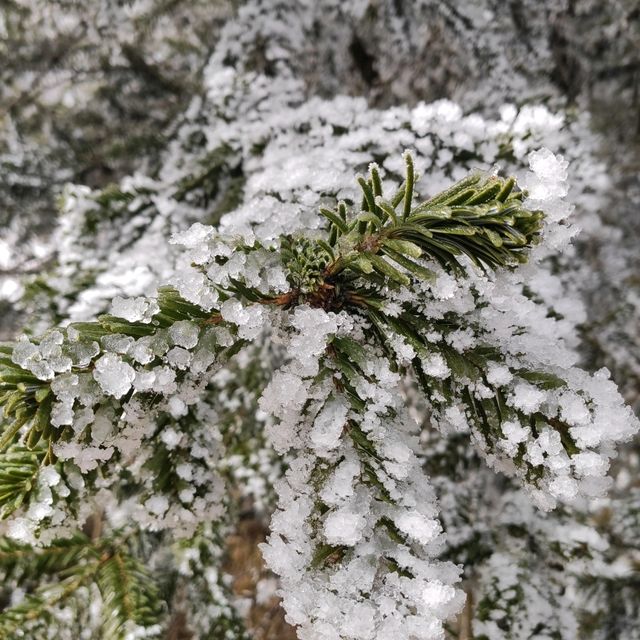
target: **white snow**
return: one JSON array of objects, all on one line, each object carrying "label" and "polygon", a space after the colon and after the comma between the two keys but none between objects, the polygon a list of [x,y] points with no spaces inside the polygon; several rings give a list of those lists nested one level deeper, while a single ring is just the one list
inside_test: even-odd
[{"label": "white snow", "polygon": [[119,398],[126,394],[130,389],[135,378],[135,370],[119,356],[111,353],[106,353],[96,361],[93,376],[105,393],[114,397]]}]

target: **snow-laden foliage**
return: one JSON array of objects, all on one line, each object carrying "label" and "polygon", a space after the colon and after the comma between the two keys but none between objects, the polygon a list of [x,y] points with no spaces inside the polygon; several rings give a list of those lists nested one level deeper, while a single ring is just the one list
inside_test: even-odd
[{"label": "snow-laden foliage", "polygon": [[[224,436],[215,425],[215,407],[203,400],[209,380],[219,378],[227,362],[244,359],[247,367],[256,344],[266,340],[279,345],[281,361],[260,394],[258,405],[267,424],[265,436],[277,454],[293,453],[284,479],[275,484],[280,497],[264,559],[282,578],[284,607],[302,637],[442,637],[442,622],[458,611],[464,598],[456,588],[458,568],[435,560],[441,545],[436,498],[417,456],[416,425],[407,412],[402,386],[414,377],[432,411],[432,423],[445,431],[468,432],[493,467],[521,478],[534,500],[543,508],[603,493],[613,443],[630,438],[638,426],[604,372],[592,377],[572,366],[574,358],[560,340],[550,343],[543,317],[516,318],[499,301],[536,306],[522,294],[525,251],[544,237],[550,244],[566,237],[562,160],[543,150],[531,154],[528,198],[512,180],[476,173],[423,203],[413,203],[415,176],[413,160],[407,153],[405,179],[398,191],[385,200],[379,167],[371,164],[368,179],[359,178],[363,199],[358,214],[341,201],[335,211],[319,209],[331,223],[328,235],[317,232],[319,217],[293,235],[275,235],[290,214],[286,203],[272,205],[270,233],[241,219],[222,231],[197,223],[172,239],[186,248],[185,263],[172,278],[178,290],[162,289],[157,299],[115,297],[109,314],[95,322],[73,323],[33,341],[26,337],[6,349],[3,450],[37,461],[28,484],[19,484],[4,500],[8,536],[30,544],[44,543],[82,525],[94,498],[109,505],[107,519],[131,518],[145,530],[166,530],[183,537],[221,516],[227,492],[219,470]],[[129,487],[127,499],[117,500],[119,474],[126,470]],[[152,472],[173,473],[180,481],[163,486]],[[544,245],[532,249],[532,272],[539,254],[546,253]]]},{"label": "snow-laden foliage", "polygon": [[[262,555],[278,579],[286,616],[302,640],[435,639],[470,629],[478,638],[577,638],[579,633],[607,633],[613,623],[589,619],[589,612],[605,609],[616,576],[604,569],[612,544],[590,527],[590,513],[609,487],[610,460],[639,427],[604,368],[591,375],[579,367],[577,326],[587,318],[577,295],[586,267],[577,262],[572,215],[575,201],[588,237],[602,232],[594,189],[607,180],[582,117],[540,106],[504,104],[494,117],[468,112],[450,100],[373,109],[364,98],[344,95],[310,81],[314,60],[340,71],[341,30],[365,14],[367,4],[326,2],[316,3],[250,2],[223,28],[203,77],[207,93],[192,100],[154,175],[137,174],[99,192],[74,184],[65,191],[51,268],[25,287],[25,303],[38,310],[24,335],[0,353],[3,417],[0,441],[0,497],[5,545],[0,560],[13,600],[0,615],[0,636],[11,637],[91,637],[97,628],[112,638],[162,637],[187,602],[186,624],[199,638],[246,638],[223,568],[224,539],[247,500],[272,521]],[[616,575],[632,581],[633,550]],[[402,22],[383,18],[391,43]],[[633,629],[634,608],[625,604],[623,621]],[[29,573],[19,558],[33,557]]]}]

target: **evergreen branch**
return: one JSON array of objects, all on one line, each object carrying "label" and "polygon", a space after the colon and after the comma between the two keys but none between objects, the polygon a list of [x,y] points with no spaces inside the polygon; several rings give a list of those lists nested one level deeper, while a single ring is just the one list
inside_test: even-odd
[{"label": "evergreen branch", "polygon": [[76,533],[73,537],[54,540],[45,548],[33,548],[27,545],[17,543],[8,538],[0,538],[0,572],[5,580],[14,579],[20,586],[23,582],[41,578],[44,575],[63,574],[78,567],[83,561],[98,559],[98,551],[90,539],[82,533]]},{"label": "evergreen branch", "polygon": [[409,286],[412,280],[431,281],[435,276],[427,261],[434,261],[447,270],[464,277],[465,260],[485,271],[511,267],[526,262],[528,250],[540,240],[543,212],[529,210],[524,203],[525,193],[517,188],[515,179],[474,173],[434,198],[412,206],[415,179],[412,156],[405,153],[406,179],[395,195],[385,200],[377,164],[370,165],[369,179],[357,177],[363,195],[361,212],[350,211],[342,201],[335,210],[321,208],[320,213],[329,221],[328,242],[284,237],[281,241],[282,258],[293,288],[287,295],[271,300],[277,304],[286,299],[287,305],[305,302],[313,306],[332,310],[354,302],[359,293],[353,289],[353,279],[379,286],[386,282],[396,288]]},{"label": "evergreen branch", "polygon": [[[411,447],[413,426],[400,392],[401,377],[389,370],[379,348],[369,342],[340,336],[330,339],[320,361],[320,370],[314,377],[300,425],[298,416],[292,424],[285,414],[277,429],[283,430],[295,444],[295,465],[282,483],[280,509],[272,519],[272,534],[263,549],[264,558],[282,577],[285,608],[296,603],[309,612],[301,621],[301,635],[319,625],[337,635],[349,624],[349,607],[325,608],[322,603],[329,601],[361,603],[372,629],[381,627],[388,618],[377,602],[388,601],[398,617],[413,615],[439,631],[447,610],[433,608],[424,594],[430,587],[445,588],[447,605],[456,608],[462,595],[451,585],[457,580],[457,570],[437,562],[429,553],[429,544],[436,544],[441,530],[436,514],[435,497]],[[262,398],[267,402],[277,402],[276,391],[268,388]],[[295,567],[286,566],[286,558],[299,558]],[[325,318],[324,312],[306,312],[310,317]],[[438,572],[445,583],[431,580]]]},{"label": "evergreen branch", "polygon": [[3,429],[0,433],[0,454],[6,452],[9,447],[17,441],[17,437],[23,427],[27,426],[24,441],[29,443],[29,448],[33,449],[39,442],[42,434],[47,428],[51,407],[51,400],[48,382],[39,379],[34,373],[21,367],[12,360],[11,355],[14,346],[7,343],[0,345],[0,406],[3,410],[0,425]]},{"label": "evergreen branch", "polygon": [[[516,424],[526,426],[534,440],[549,431],[557,433],[558,441],[569,459],[583,450],[576,444],[570,423],[558,416],[555,408],[548,409],[543,405],[534,411],[525,411],[507,400],[520,381],[543,393],[569,389],[567,382],[551,372],[508,365],[502,353],[497,349],[485,344],[466,350],[455,350],[443,340],[435,343],[426,336],[434,332],[444,336],[461,326],[434,321],[425,323],[416,309],[408,307],[399,317],[391,317],[376,309],[367,309],[365,313],[377,330],[374,335],[386,348],[387,353],[393,354],[392,336],[400,336],[415,349],[416,354],[411,363],[418,383],[436,410],[442,414],[452,405],[461,405],[482,449],[494,458],[510,459],[524,480],[532,486],[546,489],[553,476],[543,457],[537,462],[527,454],[527,440],[518,441],[513,452],[509,453],[502,448],[507,439],[506,426]],[[441,356],[449,371],[444,379],[425,374],[423,361],[435,355]],[[490,367],[498,365],[508,372],[509,383],[499,384],[490,382],[488,374]],[[489,392],[477,393],[478,385]],[[482,334],[478,327],[474,327],[475,334]]]},{"label": "evergreen branch", "polygon": [[[25,360],[24,367],[17,363],[16,350],[21,344],[3,343],[0,347],[0,407],[4,410],[0,419],[0,458],[11,470],[0,476],[0,482],[5,479],[6,493],[0,487],[0,506],[11,500],[17,501],[15,509],[33,486],[25,479],[22,486],[26,491],[21,491],[17,483],[19,472],[15,465],[22,464],[23,474],[27,472],[25,465],[33,465],[37,458],[41,466],[55,462],[52,445],[67,435],[64,429],[54,428],[51,423],[53,395],[50,382],[55,372],[46,370],[47,365],[42,365],[44,357],[38,350],[49,336],[56,335],[61,344],[61,355],[69,358],[69,366],[74,374],[92,371],[95,362],[104,352],[99,343],[105,336],[120,335],[136,338],[150,336],[184,319],[203,326],[216,320],[212,314],[185,300],[172,287],[161,287],[157,299],[158,311],[151,323],[135,322],[107,314],[100,316],[97,321],[73,323],[63,330],[53,330],[32,344],[33,360]],[[34,456],[27,455],[30,450]],[[35,472],[28,477],[34,478]]]},{"label": "evergreen branch", "polygon": [[[446,402],[462,401],[489,453],[496,454],[496,443],[504,438],[503,424],[515,419],[526,423],[534,437],[547,427],[559,435],[563,448],[569,457],[579,452],[567,422],[541,411],[526,414],[504,401],[508,391],[489,383],[486,370],[490,364],[504,364],[502,356],[485,351],[461,353],[443,343],[435,347],[452,373],[448,382],[432,381],[422,370],[420,360],[434,348],[424,335],[433,328],[423,323],[419,309],[407,309],[397,318],[382,313],[388,286],[395,290],[434,279],[425,259],[432,259],[459,275],[464,276],[464,256],[481,268],[508,267],[526,259],[526,252],[539,238],[543,214],[524,207],[524,193],[516,188],[515,180],[475,173],[440,194],[416,206],[412,205],[415,178],[412,157],[405,153],[406,177],[401,189],[385,201],[378,167],[372,163],[368,179],[358,177],[362,193],[362,211],[355,216],[340,202],[336,211],[320,210],[330,222],[329,241],[283,236],[280,240],[280,255],[292,290],[273,297],[232,274],[215,286],[223,309],[228,302],[268,303],[287,308],[304,303],[332,311],[353,305],[362,309],[387,355],[394,349],[384,336],[389,330],[410,343],[418,355],[414,362],[414,370],[425,392],[431,397],[435,389]],[[23,443],[32,448],[42,441],[47,450],[43,463],[51,460],[51,446],[59,437],[67,437],[63,429],[52,429],[50,423],[52,396],[48,380],[39,379],[40,359],[28,370],[21,366],[23,360],[4,346],[0,374],[3,391],[4,416],[14,420],[5,426],[0,442],[0,448]],[[203,326],[224,322],[222,311],[209,312],[182,298],[173,288],[160,289],[151,321],[131,321],[112,315],[102,315],[97,322],[71,324],[65,332],[93,349],[89,358],[73,367],[74,371],[90,372],[103,349],[96,343],[116,334],[136,339],[147,338],[184,320]],[[564,389],[564,383],[545,372],[529,371],[526,366],[509,373],[542,389],[551,382]],[[526,470],[525,479],[536,486],[545,472],[542,463],[530,463],[521,444],[513,462]],[[343,361],[345,391],[356,409],[363,402],[348,384],[351,365]],[[13,482],[7,489],[7,499],[18,505],[29,488]],[[264,250],[258,242],[251,246],[238,242],[234,250],[244,255]],[[493,398],[477,397],[473,386],[480,383],[492,392]],[[227,358],[243,345],[238,339],[228,351]],[[222,256],[215,261],[222,270],[230,258]],[[59,331],[53,342],[68,347]],[[42,340],[50,351],[53,332]]]},{"label": "evergreen branch", "polygon": [[[361,275],[374,272],[403,284],[405,279],[396,275],[375,256],[380,253],[420,278],[430,277],[422,266],[414,261],[420,257],[434,259],[446,269],[461,273],[463,255],[478,267],[493,269],[514,265],[526,261],[526,251],[539,240],[543,214],[539,211],[531,211],[523,205],[524,193],[516,188],[515,179],[477,173],[461,181],[440,195],[415,206],[411,206],[414,185],[413,162],[410,154],[405,154],[406,178],[399,192],[388,200],[383,199],[377,167],[372,165],[369,179],[360,178],[359,183],[363,192],[364,212],[358,215],[352,214],[350,224],[339,211],[320,210],[330,223],[330,238],[340,239],[338,257],[327,267],[326,275],[334,278],[345,269],[354,269]],[[404,204],[402,212],[395,211],[403,200]],[[374,196],[374,182],[380,194]]]},{"label": "evergreen branch", "polygon": [[0,612],[0,639],[9,639],[18,630],[27,626],[33,631],[43,625],[49,625],[55,617],[55,606],[63,604],[67,605],[77,597],[79,589],[92,583],[96,584],[102,594],[103,630],[105,637],[121,640],[133,626],[151,628],[160,623],[164,608],[159,592],[153,579],[137,560],[119,545],[118,550],[112,550],[116,541],[104,540],[94,542],[83,534],[78,533],[71,538],[56,540],[48,548],[40,549],[18,544],[5,538],[0,540],[0,570],[6,580],[11,578],[28,588],[33,581],[41,581],[45,575],[56,580],[38,587],[35,592],[27,594],[22,602]]},{"label": "evergreen branch", "polygon": [[91,581],[97,568],[97,563],[84,565],[71,575],[53,584],[46,584],[38,588],[34,593],[26,595],[21,603],[6,609],[0,613],[0,640],[9,640],[16,637],[17,632],[26,630],[30,633],[47,628],[55,618],[55,607],[60,604],[66,603],[75,596],[79,589]]},{"label": "evergreen branch", "polygon": [[103,601],[103,629],[106,636],[115,640],[124,639],[131,624],[143,627],[150,627],[158,623],[162,615],[163,607],[159,592],[150,576],[140,563],[126,552],[119,549],[106,559],[102,561],[96,574],[96,582],[101,593]]},{"label": "evergreen branch", "polygon": [[[306,301],[313,306],[331,308],[373,300],[354,291],[351,283],[353,276],[379,284],[387,281],[399,286],[408,286],[411,277],[429,281],[434,275],[420,260],[429,257],[456,271],[463,268],[458,256],[465,255],[475,264],[495,268],[523,260],[525,251],[538,237],[542,213],[529,211],[522,206],[522,192],[514,191],[515,181],[495,177],[472,176],[437,197],[411,208],[414,178],[412,156],[405,154],[407,174],[404,186],[389,202],[384,201],[378,168],[372,164],[369,180],[361,179],[364,212],[348,222],[349,214],[342,202],[335,213],[322,211],[330,220],[330,236],[339,246],[319,241],[281,239],[281,255],[294,290],[271,301],[287,306]],[[47,450],[43,464],[52,461],[52,446],[65,430],[51,428],[52,398],[48,379],[54,375],[45,368],[44,377],[38,367],[25,368],[13,357],[11,345],[4,345],[0,359],[0,406],[4,407],[4,426],[0,440],[0,451],[22,442],[30,449],[42,443]],[[158,293],[158,310],[151,322],[135,322],[105,314],[95,322],[70,324],[65,333],[74,332],[77,344],[92,351],[90,358],[74,363],[74,371],[89,371],[102,351],[98,344],[105,336],[116,334],[138,338],[151,335],[181,320],[194,321],[203,324],[219,322],[219,318],[184,300],[173,289],[163,288]],[[233,294],[255,302],[270,302],[265,294],[233,278],[223,298]],[[403,214],[394,212],[404,199]],[[246,248],[250,252],[260,247]]]},{"label": "evergreen branch", "polygon": [[[559,572],[552,570],[531,554],[526,554],[524,558],[516,556],[511,549],[496,550],[481,569],[477,597],[474,625],[477,640],[492,640],[497,619],[501,620],[498,627],[505,637],[510,637],[521,632],[523,627],[535,630],[536,635],[551,638],[565,638],[567,629],[563,617],[563,588]],[[536,607],[529,606],[532,600],[540,604]],[[509,566],[509,572],[503,571]]]},{"label": "evergreen branch", "polygon": [[[573,462],[583,452],[591,454],[557,406],[562,393],[591,412],[588,384],[566,380],[552,369],[539,371],[521,353],[512,353],[464,313],[426,313],[419,297],[429,296],[433,262],[457,276],[459,285],[471,264],[486,270],[516,266],[539,239],[543,213],[529,210],[514,180],[474,174],[436,197],[413,206],[415,175],[412,158],[406,154],[406,178],[399,191],[386,200],[378,167],[371,164],[368,178],[358,177],[362,193],[361,210],[350,213],[344,202],[320,213],[330,222],[325,238],[283,237],[269,245],[219,235],[201,226],[187,232],[185,244],[197,247],[184,284],[185,298],[173,289],[161,289],[157,299],[114,300],[114,313],[48,333],[40,340],[3,347],[0,369],[4,426],[0,440],[2,501],[8,512],[21,506],[32,493],[40,466],[53,461],[52,447],[71,442],[69,459],[81,460],[95,432],[77,428],[75,409],[105,416],[123,430],[109,442],[104,436],[88,455],[123,461],[128,430],[135,432],[131,442],[146,446],[132,484],[163,496],[146,505],[149,526],[177,517],[177,499],[190,519],[209,513],[220,484],[218,444],[233,442],[233,434],[220,432],[217,423],[190,443],[204,463],[183,464],[186,448],[181,445],[203,413],[208,421],[217,406],[202,399],[212,365],[224,367],[235,355],[240,368],[260,356],[260,350],[243,348],[250,343],[286,345],[270,383],[261,377],[247,393],[260,396],[260,408],[276,422],[267,426],[279,453],[296,448],[290,469],[279,488],[281,501],[264,557],[282,576],[290,606],[300,606],[291,594],[305,599],[310,613],[300,625],[308,636],[317,620],[331,631],[346,623],[347,607],[335,618],[314,603],[339,593],[345,603],[390,600],[401,617],[418,614],[439,630],[460,603],[457,568],[433,559],[441,529],[434,494],[421,469],[414,429],[403,395],[404,375],[413,372],[433,412],[432,421],[470,430],[489,462],[524,479],[543,508],[554,507],[556,498],[587,493],[604,457],[582,456],[582,468]],[[159,593],[141,563],[125,548],[106,542],[83,558],[70,551],[44,565],[59,574],[60,582],[26,598],[24,607],[7,614],[7,624],[65,599],[91,578],[103,596],[105,635],[118,640],[137,626],[155,629],[164,609]],[[257,408],[249,402],[226,396],[214,421],[227,420],[228,406]],[[332,577],[359,575],[366,564],[369,584],[349,587]],[[92,388],[77,406],[72,386]],[[383,625],[386,613],[371,609],[372,626]],[[18,550],[8,550],[7,572],[16,567]],[[482,307],[482,296],[470,283],[465,292]],[[303,398],[293,409],[287,402],[289,388]],[[266,277],[278,256],[284,266]],[[296,567],[283,566],[280,558],[296,558]],[[461,345],[450,338],[456,331],[466,335]],[[157,372],[165,381],[154,388]],[[201,501],[190,513],[185,505]],[[221,371],[233,378],[233,366]],[[142,346],[142,357],[129,351]]]},{"label": "evergreen branch", "polygon": [[41,449],[33,451],[23,447],[13,447],[8,451],[0,454],[0,519],[6,518],[24,503],[36,488],[38,474],[44,459],[47,455],[46,451]]}]

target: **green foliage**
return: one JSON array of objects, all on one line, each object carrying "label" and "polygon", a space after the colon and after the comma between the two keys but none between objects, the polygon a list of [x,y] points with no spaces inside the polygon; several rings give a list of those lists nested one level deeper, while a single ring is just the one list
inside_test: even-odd
[{"label": "green foliage", "polygon": [[105,560],[101,560],[95,576],[96,583],[100,591],[103,602],[103,631],[107,637],[116,640],[124,639],[127,626],[131,624],[149,628],[161,619],[163,608],[156,585],[139,561],[118,548]]},{"label": "green foliage", "polygon": [[422,257],[437,260],[444,268],[457,272],[464,272],[461,257],[465,256],[477,267],[493,269],[510,266],[526,261],[526,251],[539,240],[543,216],[542,212],[528,210],[523,203],[525,194],[516,188],[515,179],[474,173],[442,193],[413,207],[413,165],[411,157],[406,154],[406,182],[391,199],[384,199],[377,166],[372,164],[368,180],[358,179],[363,195],[362,212],[349,215],[343,202],[334,212],[323,208],[320,212],[330,221],[330,246],[337,248],[335,261],[328,273],[333,276],[348,268],[361,275],[387,278],[398,285],[409,284],[408,275],[379,257],[383,255],[419,279],[431,279],[433,274],[416,260]]},{"label": "green foliage", "polygon": [[[463,255],[482,269],[511,266],[526,259],[526,250],[538,240],[543,214],[523,207],[523,192],[516,189],[514,180],[474,173],[434,198],[413,206],[414,169],[410,155],[406,155],[406,180],[396,194],[385,200],[377,166],[372,164],[368,179],[358,178],[363,195],[360,213],[350,212],[345,203],[339,203],[335,211],[320,210],[329,221],[329,241],[282,237],[280,251],[292,288],[290,292],[271,300],[239,281],[232,281],[228,290],[251,301],[262,301],[287,306],[302,302],[331,309],[354,305],[369,317],[383,346],[389,351],[385,334],[391,330],[403,336],[421,354],[430,351],[423,334],[433,327],[420,325],[419,314],[409,310],[396,319],[381,312],[382,300],[369,285],[407,286],[412,279],[428,281],[434,277],[425,260],[431,259],[456,272],[464,270]],[[35,488],[38,466],[55,462],[52,445],[59,439],[66,439],[65,429],[51,428],[52,395],[50,385],[11,361],[12,344],[0,347],[0,405],[3,409],[0,454],[6,463],[2,468],[0,502],[3,517],[20,506]],[[182,299],[173,288],[160,288],[157,300],[159,311],[150,323],[131,322],[109,315],[101,315],[96,322],[73,323],[66,331],[73,331],[79,344],[96,345],[92,362],[101,354],[98,342],[106,335],[120,334],[136,338],[153,335],[157,331],[185,318],[202,324],[220,321],[220,317]],[[441,351],[456,376],[472,380],[482,378],[484,365],[478,353],[463,356],[441,344]],[[493,402],[481,407],[463,390],[462,396],[488,438],[503,418],[503,408]],[[103,194],[107,204],[129,203],[127,195],[117,191]],[[211,155],[212,172],[229,150],[225,148]],[[415,364],[420,379],[431,391],[434,382],[421,377],[419,360]],[[73,368],[73,372],[91,371],[91,362]],[[564,428],[563,442],[570,451],[572,447]],[[448,398],[455,390],[442,388]],[[223,300],[229,293],[219,292]]]},{"label": "green foliage", "polygon": [[90,570],[85,571],[65,578],[56,583],[42,585],[36,592],[27,594],[20,603],[5,610],[0,613],[0,640],[14,640],[18,638],[28,638],[33,640],[46,638],[48,630],[55,627],[56,617],[56,607],[63,604],[67,604],[88,581],[90,576]]},{"label": "green foliage", "polygon": [[[273,301],[284,306],[302,302],[329,309],[350,305],[376,307],[378,302],[367,284],[407,287],[413,279],[431,282],[435,276],[424,261],[434,260],[448,270],[464,275],[464,257],[482,270],[511,267],[526,261],[528,249],[539,241],[543,217],[542,212],[529,210],[524,205],[525,193],[516,188],[515,179],[477,173],[471,175],[437,196],[413,206],[413,188],[415,178],[411,156],[406,154],[406,178],[399,191],[385,200],[377,165],[371,165],[368,179],[358,178],[363,197],[360,211],[350,211],[346,203],[340,201],[335,210],[321,208],[320,212],[329,222],[329,241],[283,237],[281,241],[281,256],[292,286],[292,292]],[[253,292],[254,299],[265,297]]]},{"label": "green foliage", "polygon": [[20,507],[36,485],[39,470],[47,453],[43,450],[30,450],[26,448],[14,446],[8,451],[0,454],[0,519],[6,518],[13,512]]},{"label": "green foliage", "polygon": [[82,533],[78,532],[73,537],[56,540],[45,548],[35,549],[27,545],[17,543],[7,538],[0,538],[0,573],[5,581],[10,579],[15,580],[20,584],[40,578],[44,575],[52,575],[66,572],[78,566],[84,561],[97,559],[97,550],[90,539]]},{"label": "green foliage", "polygon": [[[34,450],[42,440],[49,441],[55,437],[50,425],[50,417],[52,401],[50,388],[48,382],[40,380],[30,372],[23,369],[12,361],[11,356],[13,345],[4,344],[0,346],[0,405],[3,411],[3,428],[0,434],[0,456],[19,440],[18,435],[25,427],[23,441],[30,450]],[[15,460],[15,456],[10,456],[7,460]],[[50,458],[49,451],[46,457]]]},{"label": "green foliage", "polygon": [[8,584],[21,587],[26,593],[22,601],[0,612],[0,640],[21,637],[31,637],[46,631],[48,625],[55,624],[57,611],[60,606],[77,612],[86,607],[87,589],[97,588],[102,599],[103,620],[102,625],[103,637],[112,640],[122,640],[134,626],[151,627],[162,622],[165,608],[155,581],[134,556],[124,540],[113,539],[93,540],[78,532],[73,537],[54,541],[45,548],[32,548],[4,538],[0,539],[0,573]]},{"label": "green foliage", "polygon": [[[462,324],[450,320],[425,322],[417,308],[409,308],[396,318],[376,309],[367,308],[366,313],[376,328],[376,334],[393,357],[393,351],[389,341],[394,335],[402,336],[415,350],[417,354],[412,363],[417,381],[436,407],[445,408],[454,398],[462,402],[471,421],[478,430],[488,451],[494,451],[498,440],[503,437],[501,425],[510,420],[516,420],[531,427],[533,433],[537,434],[545,427],[550,427],[559,433],[562,445],[570,457],[579,451],[570,433],[570,425],[561,419],[536,412],[530,415],[506,404],[506,392],[499,385],[491,384],[487,378],[487,372],[491,363],[506,366],[502,355],[495,348],[485,345],[463,351],[454,350],[446,341],[446,335],[455,330],[464,328]],[[542,389],[558,389],[567,385],[563,380],[546,372],[518,370],[511,373]],[[421,358],[437,353],[441,355],[452,373],[445,381],[425,375]],[[544,472],[544,465],[534,465],[524,457],[525,447],[521,444],[515,459],[517,464],[526,468],[526,479],[534,485]],[[472,389],[478,382],[493,391],[490,399],[478,399]],[[433,332],[441,333],[443,339],[435,343],[427,337]]]},{"label": "green foliage", "polygon": [[[570,637],[571,629],[566,626],[562,613],[562,589],[558,574],[550,571],[533,556],[526,554],[526,561],[497,553],[497,561],[493,557],[489,562],[489,570],[485,581],[480,587],[480,597],[477,603],[476,624],[483,630],[475,635],[476,640],[491,640],[496,637],[507,638],[515,637],[532,640],[543,637],[552,640],[560,640]],[[508,578],[498,574],[507,561],[510,570]]]}]

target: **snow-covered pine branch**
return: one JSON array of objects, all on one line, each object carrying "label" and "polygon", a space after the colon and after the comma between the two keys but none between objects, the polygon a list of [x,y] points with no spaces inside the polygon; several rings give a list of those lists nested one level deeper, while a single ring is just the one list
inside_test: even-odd
[{"label": "snow-covered pine branch", "polygon": [[[579,370],[563,345],[522,326],[502,306],[520,301],[536,312],[536,304],[523,298],[520,268],[540,240],[562,233],[562,161],[544,151],[530,155],[529,197],[512,178],[475,174],[422,203],[414,203],[415,162],[407,153],[404,183],[386,197],[379,168],[372,164],[367,178],[358,178],[363,198],[358,208],[344,201],[322,212],[330,227],[324,232],[278,236],[265,243],[250,233],[230,235],[198,223],[172,240],[184,246],[187,264],[157,298],[114,298],[110,313],[95,322],[76,323],[3,347],[2,374],[5,424],[0,445],[6,460],[21,454],[41,464],[29,467],[30,479],[25,485],[20,474],[6,474],[3,502],[10,537],[39,545],[82,524],[92,500],[126,471],[131,488],[125,502],[141,527],[185,536],[223,514],[226,493],[223,468],[226,435],[215,422],[216,401],[205,401],[209,384],[240,359],[250,369],[264,342],[278,345],[273,370],[253,392],[268,424],[266,440],[289,463],[285,478],[277,483],[279,498],[264,559],[282,578],[284,607],[302,637],[379,638],[441,638],[443,622],[459,611],[465,597],[455,588],[460,569],[437,560],[441,534],[436,496],[420,466],[417,426],[405,406],[403,386],[415,381],[439,428],[467,432],[491,465],[519,477],[542,508],[603,493],[613,445],[632,436],[638,423],[603,372],[593,377]],[[190,487],[158,482],[171,464]],[[170,459],[155,454],[163,449],[172,453]]]}]

